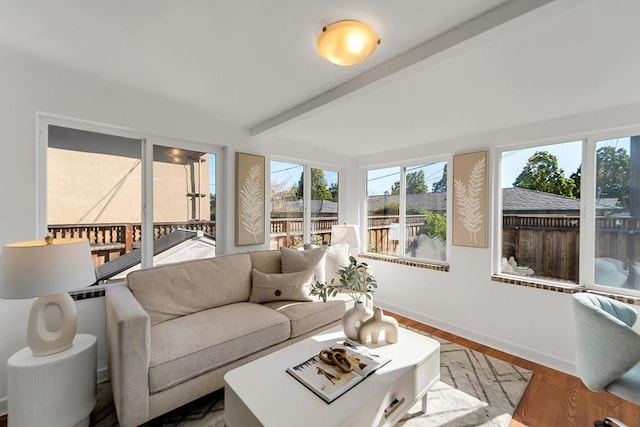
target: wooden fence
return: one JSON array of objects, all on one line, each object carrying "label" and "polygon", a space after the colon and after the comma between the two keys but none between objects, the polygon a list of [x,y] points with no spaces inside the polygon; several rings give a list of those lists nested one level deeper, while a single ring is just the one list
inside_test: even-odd
[{"label": "wooden fence", "polygon": [[[503,230],[502,253],[503,257],[514,256],[519,265],[531,266],[537,276],[568,280],[577,283],[579,282],[579,262],[580,254],[579,241],[580,217],[567,218],[506,216],[503,220]],[[604,257],[622,260],[627,268],[629,263],[637,260],[640,253],[640,218],[610,218],[598,217],[596,221],[595,257]]]},{"label": "wooden fence", "polygon": [[[537,276],[548,277],[579,282],[579,240],[580,218],[573,217],[506,216],[503,219],[502,256],[508,258],[513,255],[519,264],[531,267]],[[55,238],[83,237],[90,241],[96,265],[102,264],[139,246],[141,237],[141,224],[113,224],[71,225],[51,225],[48,232]],[[626,268],[630,262],[640,258],[640,218],[596,218],[596,231],[595,256],[623,260]],[[382,215],[368,217],[367,251],[395,255],[399,238],[399,215]],[[270,245],[272,249],[302,245],[303,235],[303,218],[281,218],[270,220]],[[154,240],[178,229],[198,230],[215,236],[215,221],[203,221],[194,223],[187,222],[154,224]],[[311,220],[312,241],[318,243],[330,243],[331,227],[338,223],[337,217],[318,217]],[[416,236],[425,219],[424,215],[408,215],[406,223],[407,242]]]}]

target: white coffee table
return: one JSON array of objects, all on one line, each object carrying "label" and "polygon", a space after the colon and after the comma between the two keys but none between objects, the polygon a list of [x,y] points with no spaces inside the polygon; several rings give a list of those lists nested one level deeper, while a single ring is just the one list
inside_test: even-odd
[{"label": "white coffee table", "polygon": [[391,358],[390,362],[330,404],[326,403],[303,385],[285,372],[286,368],[302,361],[345,338],[340,329],[334,329],[299,342],[228,372],[225,376],[225,407],[224,416],[228,427],[275,426],[331,427],[336,426],[389,426],[394,424],[416,403],[422,398],[422,410],[426,411],[427,391],[440,379],[440,343],[431,338],[400,328],[398,343],[375,346],[376,352]]}]

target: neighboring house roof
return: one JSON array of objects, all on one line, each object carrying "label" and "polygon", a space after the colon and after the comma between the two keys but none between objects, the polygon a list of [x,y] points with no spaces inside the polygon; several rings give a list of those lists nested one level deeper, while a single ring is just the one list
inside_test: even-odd
[{"label": "neighboring house roof", "polygon": [[[215,256],[215,249],[216,245],[214,237],[198,231],[177,230],[154,241],[154,265],[165,264],[187,260],[211,257]],[[128,272],[139,269],[141,262],[141,249],[135,249],[130,252],[120,256],[100,266],[96,269],[97,281],[110,279],[125,278]]]},{"label": "neighboring house roof", "polygon": [[[411,194],[407,195],[407,206],[414,207],[430,211],[446,211],[447,197],[446,192],[439,192],[437,193]],[[395,194],[396,195],[380,195],[370,196],[368,199],[368,211],[371,213],[386,205],[399,203],[399,195]]]},{"label": "neighboring house roof", "polygon": [[[502,189],[503,212],[508,213],[526,212],[535,213],[563,213],[580,211],[580,199],[573,198],[517,187]],[[424,194],[413,194],[407,195],[407,206],[420,208],[431,211],[446,211],[447,193],[426,193]],[[369,214],[386,205],[399,203],[399,195],[377,195],[368,197],[368,208]],[[617,199],[599,199],[596,203],[597,210],[619,210],[615,207]]]},{"label": "neighboring house roof", "polygon": [[[502,194],[503,212],[507,213],[514,212],[559,212],[566,213],[571,211],[580,212],[580,199],[572,198],[518,187],[502,188]],[[596,199],[596,209],[600,212],[605,211],[615,211],[620,209],[616,207],[617,202],[617,198]]]},{"label": "neighboring house roof", "polygon": [[[303,203],[301,199],[296,201],[272,201],[271,211],[281,213],[301,213],[303,210]],[[338,203],[330,200],[311,200],[311,204],[312,212],[317,213],[337,214],[338,210]]]},{"label": "neighboring house roof", "polygon": [[502,196],[503,212],[553,212],[580,211],[580,199],[571,198],[539,191],[516,187],[502,188]]}]

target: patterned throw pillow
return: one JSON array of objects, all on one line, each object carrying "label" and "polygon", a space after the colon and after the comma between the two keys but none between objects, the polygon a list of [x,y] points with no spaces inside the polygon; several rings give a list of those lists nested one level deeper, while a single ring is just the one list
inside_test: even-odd
[{"label": "patterned throw pillow", "polygon": [[282,273],[291,273],[309,270],[312,269],[314,274],[313,280],[320,282],[324,282],[326,279],[326,265],[325,258],[327,250],[327,247],[319,247],[303,251],[287,248],[281,248],[281,257]]},{"label": "patterned throw pillow", "polygon": [[294,301],[313,301],[309,295],[310,287],[314,274],[313,270],[309,270],[293,273],[271,274],[262,273],[254,268],[252,271],[252,288],[249,302],[256,303],[260,303],[283,300]]}]

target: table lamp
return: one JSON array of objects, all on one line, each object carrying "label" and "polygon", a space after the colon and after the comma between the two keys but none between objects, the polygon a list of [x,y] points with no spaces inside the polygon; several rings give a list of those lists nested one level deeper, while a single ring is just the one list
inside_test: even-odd
[{"label": "table lamp", "polygon": [[352,225],[345,224],[341,225],[332,225],[331,242],[332,245],[344,242],[348,243],[350,250],[355,249],[356,255],[360,246],[360,242],[357,225]]},{"label": "table lamp", "polygon": [[32,306],[27,324],[27,344],[34,356],[44,356],[62,351],[71,347],[77,330],[77,309],[74,301],[67,292],[96,283],[96,277],[89,244],[87,239],[55,239],[48,237],[42,240],[19,242],[5,245],[0,256],[0,299],[21,299],[37,297]]}]

